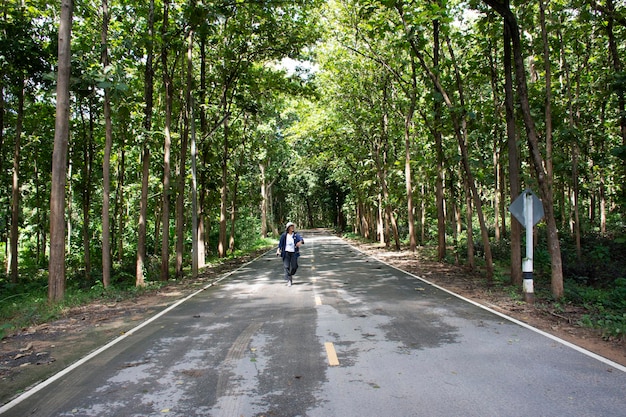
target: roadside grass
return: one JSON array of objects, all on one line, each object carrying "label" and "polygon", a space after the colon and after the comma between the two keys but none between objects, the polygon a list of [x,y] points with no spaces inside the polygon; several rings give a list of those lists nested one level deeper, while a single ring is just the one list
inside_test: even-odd
[{"label": "roadside grass", "polygon": [[[131,263],[125,265],[116,265],[112,274],[112,284],[105,289],[101,280],[94,278],[87,280],[82,276],[75,275],[67,278],[66,285],[65,299],[57,303],[49,303],[48,298],[48,282],[47,271],[41,270],[29,280],[16,283],[8,282],[5,277],[0,277],[0,340],[20,329],[48,322],[61,318],[69,309],[86,305],[95,302],[111,303],[135,298],[156,291],[165,286],[175,284],[177,280],[161,281],[155,271],[159,270],[150,265],[146,270],[153,273],[148,276],[144,287],[135,287],[135,277],[131,272],[135,265]],[[257,239],[250,242],[245,248],[236,250],[223,258],[212,257],[208,259],[204,270],[218,267],[231,261],[269,249],[276,244],[275,239]],[[183,281],[191,281],[191,272],[189,268],[184,271]]]}]

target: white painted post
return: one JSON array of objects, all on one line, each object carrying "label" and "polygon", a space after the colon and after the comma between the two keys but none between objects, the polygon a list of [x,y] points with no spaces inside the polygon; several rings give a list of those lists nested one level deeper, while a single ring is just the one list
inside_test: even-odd
[{"label": "white painted post", "polygon": [[534,228],[533,219],[533,196],[531,192],[527,192],[524,199],[524,215],[526,234],[526,257],[524,258],[522,267],[523,273],[523,288],[525,301],[532,304],[534,301],[533,267],[533,226]]}]

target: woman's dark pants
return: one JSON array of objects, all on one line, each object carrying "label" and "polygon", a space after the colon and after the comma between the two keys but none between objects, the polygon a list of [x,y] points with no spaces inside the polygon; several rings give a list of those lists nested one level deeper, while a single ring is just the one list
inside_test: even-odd
[{"label": "woman's dark pants", "polygon": [[298,268],[297,258],[296,253],[292,252],[285,252],[285,257],[283,258],[283,262],[285,273],[285,281],[292,281],[292,277],[296,272]]}]

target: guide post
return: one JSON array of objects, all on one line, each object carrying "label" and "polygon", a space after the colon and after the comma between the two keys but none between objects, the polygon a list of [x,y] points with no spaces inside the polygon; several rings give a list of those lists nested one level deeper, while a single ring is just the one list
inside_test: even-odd
[{"label": "guide post", "polygon": [[528,188],[508,207],[511,213],[520,223],[526,230],[526,255],[522,262],[523,286],[524,298],[527,303],[534,303],[533,262],[533,227],[544,217],[544,212],[542,204],[538,197]]}]

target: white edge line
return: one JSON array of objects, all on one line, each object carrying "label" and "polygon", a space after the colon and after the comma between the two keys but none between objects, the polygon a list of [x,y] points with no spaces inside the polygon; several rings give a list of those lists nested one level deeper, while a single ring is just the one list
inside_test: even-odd
[{"label": "white edge line", "polygon": [[626,373],[626,367],[597,354],[572,343],[546,332],[536,328],[528,324],[511,317],[472,300],[464,297],[414,274],[392,265],[385,261],[368,254],[357,247],[340,238],[342,241],[368,257],[415,278],[427,284],[483,309],[514,323],[558,342],[564,345],[602,362]]},{"label": "white edge line", "polygon": [[236,269],[225,274],[193,293],[179,300],[173,304],[110,342],[67,367],[23,393],[9,402],[0,407],[0,414],[2,414],[52,383],[58,380],[96,356],[105,351],[172,310],[202,292],[227,278],[234,273],[267,254],[274,249],[272,248],[250,261],[240,266]]}]

